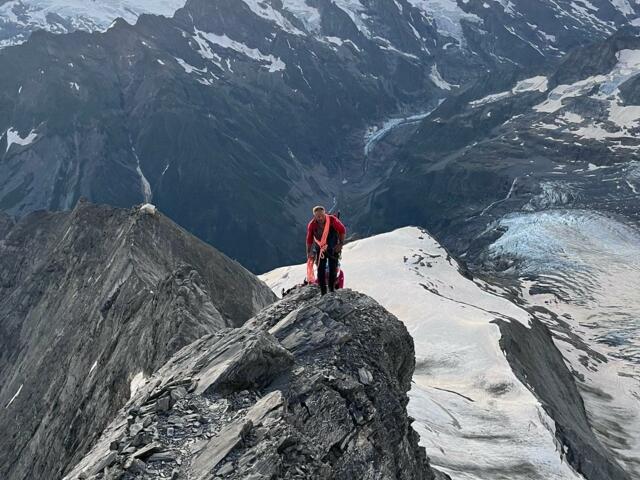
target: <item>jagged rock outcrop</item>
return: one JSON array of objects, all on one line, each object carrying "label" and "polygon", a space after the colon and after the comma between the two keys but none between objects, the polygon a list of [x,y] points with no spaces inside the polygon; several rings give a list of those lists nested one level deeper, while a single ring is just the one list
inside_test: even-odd
[{"label": "jagged rock outcrop", "polygon": [[221,331],[205,337],[182,349],[141,388],[105,432],[93,450],[64,479],[108,478],[261,479],[424,479],[445,478],[431,469],[406,412],[407,396],[415,364],[413,342],[404,325],[369,297],[347,290],[319,298],[314,287],[305,287],[261,312],[241,328]]},{"label": "jagged rock outcrop", "polygon": [[83,456],[114,415],[128,400],[139,383],[165,363],[172,354],[201,337],[241,324],[275,299],[271,291],[242,267],[178,227],[151,206],[122,210],[80,202],[73,211],[64,213],[37,212],[19,221],[0,242],[0,431],[0,478],[8,480],[37,479],[58,479]]}]

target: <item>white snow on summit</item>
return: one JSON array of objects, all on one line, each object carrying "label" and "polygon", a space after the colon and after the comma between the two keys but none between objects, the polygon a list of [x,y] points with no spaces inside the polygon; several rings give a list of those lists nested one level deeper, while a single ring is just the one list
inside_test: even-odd
[{"label": "white snow on summit", "polygon": [[116,18],[122,18],[129,23],[135,23],[140,15],[146,13],[167,16],[171,16],[184,5],[186,0],[103,0],[99,1],[81,0],[12,0],[0,5],[0,48],[21,43],[27,40],[33,30],[40,29],[46,30],[56,33],[66,33],[77,30],[94,31],[102,31],[107,29]]},{"label": "white snow on summit", "polygon": [[[537,399],[514,375],[499,345],[500,331],[493,321],[497,318],[529,325],[529,314],[512,302],[487,290],[489,286],[462,276],[456,261],[429,235],[417,228],[407,227],[393,232],[353,242],[345,246],[342,267],[345,273],[346,286],[371,296],[404,322],[415,342],[416,366],[408,409],[433,465],[457,479],[509,478],[515,480],[530,480],[534,470],[538,479],[580,479],[564,461],[555,444],[554,422],[547,416]],[[304,264],[275,270],[260,277],[277,293],[302,281],[305,270]]]}]

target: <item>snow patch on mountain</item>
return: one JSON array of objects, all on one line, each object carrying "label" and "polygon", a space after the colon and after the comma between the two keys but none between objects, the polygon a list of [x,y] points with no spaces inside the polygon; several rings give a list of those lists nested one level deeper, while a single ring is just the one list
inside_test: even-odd
[{"label": "snow patch on mountain", "polygon": [[[635,15],[635,12],[633,8],[630,4],[628,0],[611,0],[612,5],[616,8],[624,15],[631,16],[631,15]],[[638,3],[637,0],[636,0],[636,4]]]},{"label": "snow patch on mountain", "polygon": [[[552,90],[544,101],[534,106],[534,111],[549,114],[553,117],[558,112],[562,112],[551,122],[538,122],[534,126],[556,130],[560,133],[572,135],[584,140],[607,141],[614,139],[625,139],[625,142],[635,141],[637,137],[635,131],[640,125],[640,105],[625,105],[619,89],[626,82],[640,74],[640,50],[623,49],[616,53],[617,63],[607,75],[596,75],[568,84],[559,85]],[[602,106],[598,113],[585,122],[583,116],[572,112],[571,99],[579,99],[588,96],[593,101],[599,102]],[[632,145],[610,145],[609,148],[636,148]],[[568,124],[565,128],[559,128]]]},{"label": "snow patch on mountain", "polygon": [[140,181],[141,192],[145,203],[149,203],[153,197],[150,183],[144,174],[141,167],[140,159],[136,151],[135,147],[132,146],[131,150],[136,160],[136,171],[139,177]]},{"label": "snow patch on mountain", "polygon": [[321,28],[321,15],[318,9],[309,5],[305,0],[283,0],[282,3],[284,8],[301,20],[307,30],[311,33],[318,33]]},{"label": "snow patch on mountain", "polygon": [[580,115],[569,111],[565,111],[561,117],[560,118],[560,119],[570,123],[579,124],[583,122],[584,118]]},{"label": "snow patch on mountain", "polygon": [[145,373],[141,371],[135,375],[132,379],[130,383],[130,398],[133,398],[136,392],[146,383],[146,379],[144,374]]},{"label": "snow patch on mountain", "polygon": [[[249,47],[241,42],[236,41],[230,38],[226,34],[221,35],[205,32],[197,31],[197,36],[204,39],[213,44],[223,48],[232,50],[241,54],[253,60],[266,63],[264,66],[270,73],[285,70],[287,65],[279,58],[272,55],[265,55],[258,49]],[[205,46],[200,43],[202,50],[204,56],[208,58],[214,58],[215,54]]]},{"label": "snow patch on mountain", "polygon": [[[515,480],[531,479],[535,470],[536,478],[557,479],[580,479],[563,460],[555,444],[554,424],[532,393],[515,377],[498,343],[501,335],[493,320],[497,318],[529,325],[530,316],[527,312],[505,298],[489,292],[486,284],[466,278],[460,272],[460,267],[434,239],[418,228],[408,227],[389,233],[353,242],[345,246],[342,264],[346,277],[346,286],[370,295],[404,322],[414,339],[417,363],[408,409],[433,464],[455,477],[476,480],[497,477],[497,471]],[[298,265],[275,270],[260,277],[277,293],[298,283],[305,277],[305,265]]]},{"label": "snow patch on mountain", "polygon": [[609,114],[609,120],[614,123],[619,127],[625,129],[631,129],[639,127],[640,117],[640,106],[623,106],[619,104],[617,99],[610,101]]},{"label": "snow patch on mountain", "polygon": [[366,14],[366,9],[360,0],[333,0],[333,3],[346,13],[354,24],[362,34],[368,38],[372,36],[371,32],[365,21],[368,18]]},{"label": "snow patch on mountain", "polygon": [[175,58],[178,64],[183,68],[186,73],[190,74],[194,72],[201,73],[207,73],[207,69],[200,69],[188,63],[184,60],[181,58],[177,57]]},{"label": "snow patch on mountain", "polygon": [[640,50],[623,49],[616,53],[618,62],[609,74],[600,87],[599,94],[596,98],[607,98],[612,95],[614,95],[621,85],[627,81],[640,73]]},{"label": "snow patch on mountain", "polygon": [[443,90],[450,90],[454,87],[458,87],[460,85],[453,85],[448,82],[444,80],[440,73],[436,64],[434,64],[431,69],[430,78],[434,83],[438,87]]},{"label": "snow patch on mountain", "polygon": [[20,394],[22,390],[24,385],[22,383],[14,395],[9,401],[5,407],[5,409],[8,409],[15,400]]},{"label": "snow patch on mountain", "polygon": [[443,35],[451,37],[457,40],[460,45],[465,45],[466,41],[462,25],[465,22],[483,24],[483,20],[476,15],[463,11],[455,0],[407,0],[411,5],[421,10],[425,18],[434,20],[438,31]]},{"label": "snow patch on mountain", "polygon": [[593,123],[573,130],[566,130],[566,132],[570,133],[580,138],[601,141],[608,139],[619,138],[624,138],[631,135],[622,130],[610,131],[606,129],[601,125]]},{"label": "snow patch on mountain", "polygon": [[536,112],[552,113],[559,111],[564,105],[564,101],[567,99],[580,96],[586,93],[596,85],[605,81],[606,77],[603,75],[597,75],[576,82],[572,84],[563,84],[556,87],[551,91],[545,101],[533,107]]},{"label": "snow patch on mountain", "polygon": [[276,24],[281,29],[289,33],[296,35],[304,35],[304,33],[293,25],[281,12],[277,10],[268,2],[260,0],[242,0],[250,9],[254,13],[260,17]]},{"label": "snow patch on mountain", "polygon": [[493,94],[487,96],[469,103],[471,107],[476,107],[499,101],[522,93],[535,91],[544,92],[548,90],[548,80],[546,76],[537,76],[519,81],[511,90]]},{"label": "snow patch on mountain", "polygon": [[593,95],[594,99],[604,100],[614,98],[619,94],[619,87],[626,82],[640,73],[640,50],[633,50],[625,49],[620,51],[616,54],[618,61],[609,74],[591,76],[582,80],[577,81],[572,84],[565,84],[559,85],[552,90],[545,101],[533,107],[535,111],[549,113],[554,113],[561,109],[567,99],[584,95],[597,86],[599,87],[597,94]]},{"label": "snow patch on mountain", "polygon": [[9,151],[12,145],[15,144],[22,146],[27,146],[34,142],[38,135],[36,134],[35,130],[31,130],[29,134],[24,137],[22,137],[18,131],[11,126],[5,133],[7,145],[6,148],[5,153]]},{"label": "snow patch on mountain", "polygon": [[596,14],[598,14],[599,8],[595,6],[586,0],[581,0],[580,2],[572,1],[569,5],[569,12],[564,11],[583,24],[590,24],[594,29],[606,34],[615,30],[616,26],[613,22],[602,19]]}]

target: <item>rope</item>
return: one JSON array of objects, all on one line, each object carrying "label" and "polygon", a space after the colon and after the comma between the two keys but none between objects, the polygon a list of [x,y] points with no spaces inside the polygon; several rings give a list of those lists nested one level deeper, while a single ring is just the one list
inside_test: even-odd
[{"label": "rope", "polygon": [[[319,247],[319,254],[317,259],[319,264],[319,260],[325,256],[328,245],[327,243],[330,229],[331,215],[326,215],[325,225],[321,239],[319,241],[313,236],[314,241]],[[310,283],[315,283],[316,280],[314,271],[314,267],[315,261],[312,257],[307,260],[307,281]]]}]

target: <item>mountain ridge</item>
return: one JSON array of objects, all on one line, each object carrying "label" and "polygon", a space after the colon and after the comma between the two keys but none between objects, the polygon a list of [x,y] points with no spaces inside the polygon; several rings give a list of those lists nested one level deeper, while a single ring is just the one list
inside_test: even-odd
[{"label": "mountain ridge", "polygon": [[0,244],[0,262],[2,266],[0,309],[3,317],[0,362],[0,421],[6,434],[0,445],[2,478],[25,478],[60,473],[75,456],[82,454],[114,412],[127,400],[137,381],[155,370],[176,350],[202,336],[230,326],[240,325],[261,307],[273,301],[274,296],[240,266],[180,229],[167,219],[149,208],[126,211],[80,203],[73,211],[60,213],[35,213],[18,222]]}]

